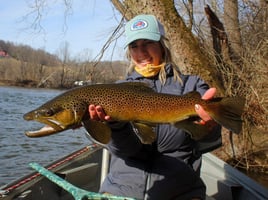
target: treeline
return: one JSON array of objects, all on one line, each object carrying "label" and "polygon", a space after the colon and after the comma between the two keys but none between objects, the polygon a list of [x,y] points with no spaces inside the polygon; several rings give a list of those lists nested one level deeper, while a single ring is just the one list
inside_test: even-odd
[{"label": "treeline", "polygon": [[[36,87],[59,88],[68,88],[73,87],[76,81],[94,83],[106,83],[113,82],[124,77],[126,70],[126,63],[122,61],[102,62],[85,61],[81,62],[69,59],[61,59],[56,55],[51,54],[41,49],[33,49],[32,47],[25,45],[17,45],[11,42],[6,42],[0,39],[0,51],[6,52],[6,56],[0,58],[0,80],[2,84],[16,85],[21,86]],[[63,58],[69,58],[68,55],[64,55]],[[66,54],[68,54],[68,51],[62,51]]]},{"label": "treeline", "polygon": [[0,50],[7,52],[9,56],[17,60],[25,62],[33,63],[37,63],[41,65],[52,66],[57,66],[60,61],[60,59],[55,55],[49,53],[41,49],[34,49],[31,47],[27,45],[19,44],[15,44],[12,42],[0,40]]}]

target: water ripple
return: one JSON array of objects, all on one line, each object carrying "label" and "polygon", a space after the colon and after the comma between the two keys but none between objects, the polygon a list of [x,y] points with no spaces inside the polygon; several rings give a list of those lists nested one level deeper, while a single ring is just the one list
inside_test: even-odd
[{"label": "water ripple", "polygon": [[33,162],[37,162],[42,165],[46,165],[55,160],[72,152],[81,148],[89,143],[83,132],[83,129],[71,130],[47,137],[39,138],[27,138],[24,133],[27,130],[37,129],[42,127],[41,123],[33,122],[28,122],[23,119],[23,114],[37,107],[62,92],[59,90],[35,89],[28,89],[12,87],[0,87],[0,164],[1,168],[0,173],[0,186],[15,180],[23,176],[32,171],[27,164]]}]

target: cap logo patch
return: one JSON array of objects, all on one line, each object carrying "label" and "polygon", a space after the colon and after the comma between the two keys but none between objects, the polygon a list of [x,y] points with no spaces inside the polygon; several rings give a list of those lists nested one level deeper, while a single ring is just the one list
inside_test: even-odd
[{"label": "cap logo patch", "polygon": [[131,27],[131,30],[138,30],[146,28],[148,25],[149,24],[145,21],[143,20],[139,20],[135,22],[134,22]]}]

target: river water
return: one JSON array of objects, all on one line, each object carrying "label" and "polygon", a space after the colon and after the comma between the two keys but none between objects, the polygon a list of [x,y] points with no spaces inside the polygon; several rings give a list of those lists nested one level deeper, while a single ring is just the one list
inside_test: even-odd
[{"label": "river water", "polygon": [[41,128],[42,124],[35,122],[28,122],[23,119],[23,114],[39,106],[48,100],[64,91],[57,90],[37,89],[29,89],[13,87],[0,87],[0,186],[4,185],[21,177],[32,171],[34,171],[27,165],[31,162],[36,162],[44,166],[57,159],[83,147],[91,142],[86,138],[83,128],[67,131],[47,137],[37,138],[29,138],[23,133],[27,130],[33,130]]},{"label": "river water", "polygon": [[[42,124],[36,122],[26,121],[23,118],[23,114],[39,106],[48,100],[58,95],[64,91],[45,89],[30,89],[14,87],[0,87],[0,187],[23,176],[33,171],[28,165],[31,162],[36,162],[44,166],[49,164],[49,163],[83,147],[91,142],[86,138],[84,129],[82,128],[74,130],[70,130],[47,137],[37,138],[29,138],[23,133],[27,130],[35,130],[41,128]],[[264,180],[254,177],[256,179],[264,185],[268,187],[268,182],[266,178]]]}]

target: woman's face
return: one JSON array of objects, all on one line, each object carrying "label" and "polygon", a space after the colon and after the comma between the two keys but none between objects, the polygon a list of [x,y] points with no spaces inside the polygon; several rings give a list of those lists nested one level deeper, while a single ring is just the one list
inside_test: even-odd
[{"label": "woman's face", "polygon": [[161,64],[163,61],[162,62],[163,53],[163,49],[160,43],[161,42],[151,41],[153,40],[139,39],[141,40],[137,40],[129,44],[129,49],[131,58],[134,63],[137,67],[143,67],[147,65],[147,64],[151,64],[156,66]]}]

